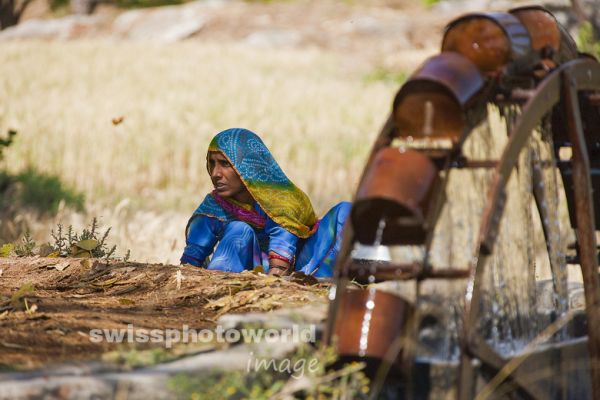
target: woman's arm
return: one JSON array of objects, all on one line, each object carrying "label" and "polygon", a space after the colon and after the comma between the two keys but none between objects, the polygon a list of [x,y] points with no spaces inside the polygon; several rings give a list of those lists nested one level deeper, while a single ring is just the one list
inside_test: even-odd
[{"label": "woman's arm", "polygon": [[206,259],[213,251],[215,245],[218,240],[219,233],[222,231],[223,223],[215,218],[212,218],[201,215],[196,215],[189,221],[186,231],[186,245],[180,260],[181,263],[190,264],[199,267],[203,266]]}]

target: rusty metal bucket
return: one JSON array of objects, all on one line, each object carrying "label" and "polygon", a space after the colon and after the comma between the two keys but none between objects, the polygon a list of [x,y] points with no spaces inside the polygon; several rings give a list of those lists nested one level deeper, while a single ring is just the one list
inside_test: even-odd
[{"label": "rusty metal bucket", "polygon": [[577,58],[577,47],[570,35],[566,31],[557,21],[553,14],[542,6],[525,6],[512,9],[508,12],[517,17],[530,34],[532,49],[540,53],[543,63],[549,68],[553,68],[557,65],[573,59]]},{"label": "rusty metal bucket", "polygon": [[[368,166],[358,190],[352,210],[351,217],[357,240],[364,244],[372,244],[376,242],[378,228],[383,230],[380,233],[381,244],[422,244],[425,240],[427,229],[425,225],[431,196],[438,181],[438,169],[428,156],[420,152],[413,150],[402,151],[398,149],[388,147],[379,151]],[[383,228],[381,221],[386,224]]]},{"label": "rusty metal bucket", "polygon": [[[334,334],[337,338],[336,346],[337,352],[341,357],[352,358],[364,358],[368,360],[387,360],[396,365],[400,365],[403,352],[399,350],[402,346],[400,339],[404,338],[414,313],[414,307],[409,302],[398,296],[375,289],[353,289],[347,288],[341,295],[340,305],[336,317],[333,329]],[[398,348],[397,354],[388,353],[393,346]],[[390,361],[389,357],[394,357]]]},{"label": "rusty metal bucket", "polygon": [[525,59],[532,54],[531,40],[528,31],[516,16],[508,13],[494,12],[496,13],[477,13],[465,15],[454,20],[446,27],[442,44],[442,51],[453,51],[461,54],[469,59],[486,75],[498,75],[508,64]]},{"label": "rusty metal bucket", "polygon": [[393,115],[397,128],[398,135],[404,137],[410,136],[415,137],[448,138],[455,142],[459,141],[467,122],[466,112],[475,97],[482,89],[484,85],[483,78],[477,68],[471,61],[457,53],[447,52],[430,58],[422,64],[401,88],[394,99],[393,108]]}]

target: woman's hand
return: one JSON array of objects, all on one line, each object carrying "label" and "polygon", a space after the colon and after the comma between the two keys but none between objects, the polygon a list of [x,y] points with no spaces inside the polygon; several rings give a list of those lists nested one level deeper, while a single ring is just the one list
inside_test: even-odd
[{"label": "woman's hand", "polygon": [[269,270],[268,275],[273,276],[279,276],[288,275],[290,271],[291,263],[285,260],[280,256],[273,252],[269,252]]}]

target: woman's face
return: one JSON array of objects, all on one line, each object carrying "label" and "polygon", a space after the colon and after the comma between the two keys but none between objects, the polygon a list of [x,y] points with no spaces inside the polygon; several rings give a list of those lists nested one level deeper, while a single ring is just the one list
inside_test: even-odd
[{"label": "woman's face", "polygon": [[240,201],[246,201],[249,195],[243,183],[234,168],[224,156],[220,153],[210,151],[208,157],[208,169],[213,184],[218,194],[223,197],[230,197]]}]

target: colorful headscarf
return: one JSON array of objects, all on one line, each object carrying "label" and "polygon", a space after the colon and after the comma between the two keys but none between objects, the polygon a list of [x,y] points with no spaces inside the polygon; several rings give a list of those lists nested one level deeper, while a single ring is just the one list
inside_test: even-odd
[{"label": "colorful headscarf", "polygon": [[[262,141],[256,134],[248,130],[239,128],[233,128],[221,132],[214,137],[209,146],[208,152],[216,151],[222,153],[229,161],[254,199],[272,220],[290,232],[301,238],[307,238],[313,231],[317,219],[308,196],[289,180]],[[214,192],[207,196],[195,213],[209,216],[225,221],[236,219],[246,220],[240,217],[244,212],[241,208],[252,212],[253,210],[231,199],[214,197]],[[223,207],[222,200],[232,203],[234,208]],[[235,215],[235,205],[240,211],[239,215]]]}]

